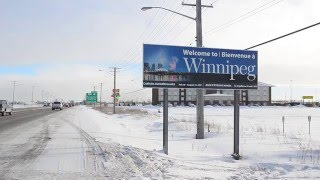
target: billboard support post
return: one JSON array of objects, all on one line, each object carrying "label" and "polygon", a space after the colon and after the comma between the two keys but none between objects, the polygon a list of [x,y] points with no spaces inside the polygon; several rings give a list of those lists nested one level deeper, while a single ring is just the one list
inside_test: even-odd
[{"label": "billboard support post", "polygon": [[164,153],[168,155],[168,89],[164,88],[166,89],[163,89],[163,149]]},{"label": "billboard support post", "polygon": [[310,134],[310,126],[311,120],[311,116],[308,116],[309,128],[309,136]]},{"label": "billboard support post", "polygon": [[240,90],[234,90],[234,151],[232,155],[234,159],[239,160],[241,158],[239,152],[239,111],[240,113],[239,108],[240,94]]}]

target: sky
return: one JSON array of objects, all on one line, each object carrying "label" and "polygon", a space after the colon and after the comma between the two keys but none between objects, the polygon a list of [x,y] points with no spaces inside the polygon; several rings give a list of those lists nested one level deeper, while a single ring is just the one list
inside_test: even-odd
[{"label": "sky", "polygon": [[[162,0],[32,0],[25,1],[11,0],[0,0],[0,83],[0,99],[12,100],[13,88],[13,81],[17,82],[15,94],[15,100],[30,102],[32,98],[32,87],[34,86],[34,100],[58,98],[79,101],[84,99],[85,93],[93,90],[95,85],[98,91],[102,82],[102,99],[110,102],[113,85],[112,67],[120,68],[117,72],[117,85],[123,100],[151,100],[151,89],[142,89],[142,43],[184,46],[195,46],[195,24],[192,20],[158,9],[153,9],[146,11],[141,11],[142,6],[160,6],[180,12],[189,16],[195,17],[195,8],[181,5],[182,1]],[[202,4],[213,4],[213,8],[203,8],[203,46],[211,48],[244,49],[282,35],[319,22],[320,18],[320,1],[313,0],[202,0]],[[320,67],[320,38],[319,34],[320,26],[316,26],[302,32],[262,46],[252,49],[258,51],[259,81],[274,85],[273,90],[273,99],[301,99],[301,95],[312,95],[317,97],[320,90],[320,79],[317,72]],[[185,0],[185,3],[195,3],[195,0]]]}]

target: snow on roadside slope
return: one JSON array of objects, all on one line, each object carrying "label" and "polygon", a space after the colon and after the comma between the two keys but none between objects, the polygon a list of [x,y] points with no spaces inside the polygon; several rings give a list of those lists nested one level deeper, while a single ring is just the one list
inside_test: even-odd
[{"label": "snow on roadside slope", "polygon": [[[177,177],[183,175],[184,178],[188,177],[192,178],[196,172],[202,172],[203,177],[226,178],[236,176],[242,177],[271,178],[296,178],[307,177],[314,178],[319,176],[319,134],[316,130],[319,126],[319,110],[311,108],[279,108],[275,107],[241,108],[241,139],[240,150],[243,157],[242,161],[235,161],[230,158],[232,150],[233,137],[232,132],[233,128],[232,121],[232,108],[228,107],[218,108],[207,107],[205,111],[207,124],[215,124],[212,128],[214,132],[206,134],[207,138],[203,140],[194,140],[195,129],[192,116],[195,112],[195,108],[183,107],[169,109],[170,117],[169,138],[169,156],[164,156],[158,151],[162,149],[162,119],[161,114],[156,113],[158,108],[144,108],[151,113],[124,114],[121,114],[113,116],[100,113],[86,107],[82,107],[78,111],[83,111],[81,117],[74,119],[88,119],[79,121],[83,129],[100,142],[116,142],[131,148],[131,146],[151,151],[159,156],[173,160],[176,165],[180,163],[181,167],[173,165],[168,167],[168,174]],[[307,114],[313,117],[313,124],[312,129],[314,133],[311,138],[307,137],[305,130],[305,118]],[[283,114],[288,118],[286,124],[287,131],[284,136],[280,131],[282,129],[281,118]],[[86,111],[88,115],[87,118],[82,115]],[[214,174],[205,172],[215,172]],[[144,107],[137,107],[140,109]]]}]

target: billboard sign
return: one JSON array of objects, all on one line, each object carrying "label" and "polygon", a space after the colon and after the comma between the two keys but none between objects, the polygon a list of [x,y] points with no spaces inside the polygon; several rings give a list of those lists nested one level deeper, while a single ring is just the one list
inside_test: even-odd
[{"label": "billboard sign", "polygon": [[148,44],[143,44],[143,87],[177,88],[200,88],[223,89],[257,89],[258,75],[258,55],[257,51],[223,49],[207,48],[201,48],[177,46],[156,45]]}]

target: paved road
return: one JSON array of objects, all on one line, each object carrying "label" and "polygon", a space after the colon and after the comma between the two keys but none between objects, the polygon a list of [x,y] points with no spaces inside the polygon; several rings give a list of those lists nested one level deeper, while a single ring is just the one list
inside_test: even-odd
[{"label": "paved road", "polygon": [[23,124],[31,122],[37,120],[42,117],[49,115],[53,113],[56,113],[56,111],[53,111],[49,108],[27,108],[23,109],[15,109],[12,116],[7,115],[5,116],[0,116],[0,132],[11,129],[15,127],[23,125]]}]

